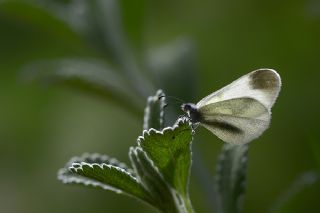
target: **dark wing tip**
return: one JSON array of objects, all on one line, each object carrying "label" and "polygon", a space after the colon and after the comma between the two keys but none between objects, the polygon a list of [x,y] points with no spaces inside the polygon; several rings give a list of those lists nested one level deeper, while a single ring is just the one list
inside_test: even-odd
[{"label": "dark wing tip", "polygon": [[275,71],[271,69],[258,69],[260,70],[253,71],[250,75],[250,82],[249,82],[252,89],[271,90],[275,89],[280,87],[281,83],[279,74]]}]

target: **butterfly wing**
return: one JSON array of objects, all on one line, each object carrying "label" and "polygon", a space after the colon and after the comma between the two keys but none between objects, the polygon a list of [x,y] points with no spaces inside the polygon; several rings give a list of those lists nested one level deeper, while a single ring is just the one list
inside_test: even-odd
[{"label": "butterfly wing", "polygon": [[274,70],[266,69],[260,69],[243,76],[225,87],[211,94],[200,101],[197,105],[198,110],[202,117],[201,124],[225,142],[236,144],[244,144],[258,137],[268,128],[271,117],[271,109],[277,97],[280,90],[281,84],[280,76]]},{"label": "butterfly wing", "polygon": [[254,99],[250,98],[237,98],[210,104],[198,109],[201,115],[201,120],[200,124],[209,130],[216,135],[221,139],[226,142],[234,144],[243,144],[248,142],[258,137],[268,128],[270,121],[270,113],[266,107],[262,104]]},{"label": "butterfly wing", "polygon": [[199,108],[209,104],[230,99],[245,97],[249,97],[254,99],[258,101],[264,105],[270,110],[274,103],[279,93],[281,85],[281,80],[279,74],[275,70],[269,69],[258,69],[247,74],[241,77],[230,84],[215,92],[207,96],[197,103],[197,107]]}]

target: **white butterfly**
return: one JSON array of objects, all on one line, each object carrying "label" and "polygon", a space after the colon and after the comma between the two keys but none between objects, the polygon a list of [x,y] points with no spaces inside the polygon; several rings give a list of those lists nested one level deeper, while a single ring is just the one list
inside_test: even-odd
[{"label": "white butterfly", "polygon": [[268,127],[271,119],[271,109],[280,91],[281,85],[281,80],[279,75],[275,70],[269,69],[259,69],[246,74],[235,81],[219,90],[207,96],[197,103],[198,104],[186,103],[181,105],[182,110],[188,114],[188,116],[193,123],[199,123],[225,142],[233,144],[245,144],[260,136]]}]

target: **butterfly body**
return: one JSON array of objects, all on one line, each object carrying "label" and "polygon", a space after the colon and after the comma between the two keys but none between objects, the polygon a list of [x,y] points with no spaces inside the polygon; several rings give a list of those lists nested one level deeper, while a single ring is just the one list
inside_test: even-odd
[{"label": "butterfly body", "polygon": [[188,116],[190,119],[192,123],[198,123],[202,121],[201,116],[201,115],[198,111],[198,109],[195,104],[189,103],[185,103],[181,105],[181,109],[188,114]]},{"label": "butterfly body", "polygon": [[271,109],[279,93],[281,85],[281,80],[279,75],[276,71],[269,69],[259,69],[245,75],[223,88],[207,96],[196,104],[186,103],[181,106],[182,110],[186,112],[192,123],[199,123],[221,139],[226,142],[234,144],[244,144],[260,136],[269,126],[271,118]]}]

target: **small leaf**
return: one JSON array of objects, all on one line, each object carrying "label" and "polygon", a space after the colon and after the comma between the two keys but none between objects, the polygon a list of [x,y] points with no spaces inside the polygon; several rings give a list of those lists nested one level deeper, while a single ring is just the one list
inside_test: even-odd
[{"label": "small leaf", "polygon": [[165,181],[162,176],[154,165],[152,161],[148,158],[145,152],[139,147],[131,147],[129,152],[129,156],[138,179],[148,191],[152,197],[156,202],[156,207],[164,212],[178,212],[178,208],[177,210],[172,193],[170,188]]},{"label": "small leaf", "polygon": [[246,174],[247,163],[248,145],[239,145],[225,144],[220,155],[217,167],[216,181],[219,199],[219,206],[218,211],[224,213],[231,213],[240,212],[242,207],[245,190]]},{"label": "small leaf", "polygon": [[36,79],[51,84],[55,84],[64,85],[99,96],[119,104],[123,107],[125,107],[131,112],[140,115],[141,111],[140,109],[142,104],[136,94],[131,92],[132,91],[125,80],[103,62],[98,60],[90,59],[59,59],[61,60],[44,61],[32,64],[26,67],[24,73],[26,77],[33,80]]},{"label": "small leaf", "polygon": [[67,164],[65,168],[59,170],[58,175],[59,180],[66,184],[80,184],[86,186],[96,187],[104,189],[113,191],[117,193],[122,193],[128,195],[133,196],[142,200],[152,205],[154,205],[152,200],[149,194],[143,187],[139,181],[130,173],[125,164],[121,163],[114,159],[110,158],[106,156],[100,156],[96,154],[90,156],[87,154],[83,156],[71,159]]},{"label": "small leaf", "polygon": [[179,119],[177,123],[173,128],[169,127],[160,132],[153,129],[151,129],[148,131],[144,131],[143,137],[138,137],[138,143],[147,154],[153,162],[163,176],[166,181],[181,195],[184,203],[189,211],[192,212],[191,204],[189,199],[188,190],[189,180],[191,164],[191,155],[192,129],[189,122],[185,119]]},{"label": "small leaf", "polygon": [[144,131],[143,137],[138,137],[138,142],[139,144],[159,169],[159,171],[163,174],[165,179],[176,189],[183,194],[186,194],[191,163],[191,153],[192,131],[190,124],[185,119],[181,119],[178,123],[174,128],[166,128],[161,132],[151,129],[148,131]]},{"label": "small leaf", "polygon": [[97,153],[89,154],[91,153],[85,153],[80,156],[78,156],[71,158],[69,162],[65,165],[65,168],[71,167],[73,163],[79,163],[83,162],[91,164],[94,163],[100,164],[104,163],[106,164],[110,164],[114,166],[119,167],[125,170],[133,176],[135,176],[135,175],[132,169],[127,167],[127,165],[121,162],[114,158],[110,158],[108,155],[104,155]]},{"label": "small leaf", "polygon": [[163,94],[162,90],[158,90],[155,96],[149,96],[149,97],[147,101],[147,105],[144,112],[144,124],[143,129],[146,130],[153,128],[157,130],[161,130],[163,129],[164,121],[164,107],[166,106],[164,92]]}]

